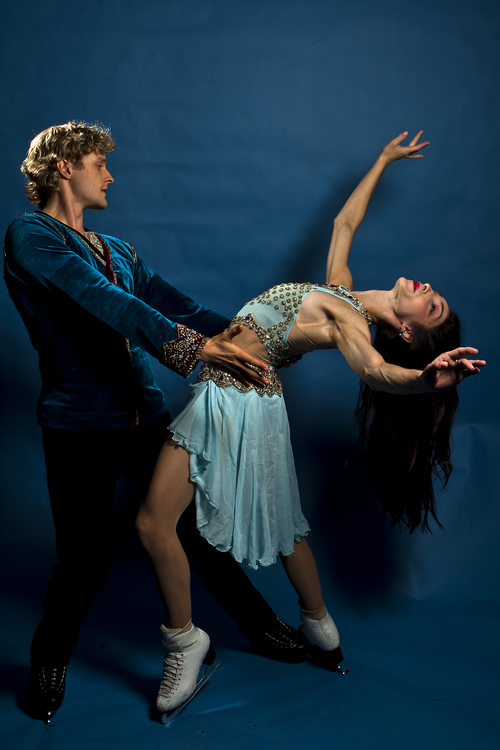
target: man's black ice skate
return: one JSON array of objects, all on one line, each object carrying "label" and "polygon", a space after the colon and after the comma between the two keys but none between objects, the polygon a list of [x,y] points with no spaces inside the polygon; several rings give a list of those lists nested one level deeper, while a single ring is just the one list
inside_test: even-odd
[{"label": "man's black ice skate", "polygon": [[258,652],[270,658],[289,663],[299,663],[305,660],[308,654],[308,643],[304,635],[294,628],[288,625],[274,614],[274,618],[250,627],[240,628],[241,632],[247,637]]},{"label": "man's black ice skate", "polygon": [[67,666],[51,666],[45,667],[32,665],[28,692],[29,712],[35,718],[42,719],[47,726],[52,726],[54,717],[57,710],[61,707],[64,697],[66,681],[66,674]]}]

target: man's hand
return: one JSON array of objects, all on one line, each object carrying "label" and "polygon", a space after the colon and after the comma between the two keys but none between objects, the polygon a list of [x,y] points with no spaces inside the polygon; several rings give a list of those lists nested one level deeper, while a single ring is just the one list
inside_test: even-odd
[{"label": "man's hand", "polygon": [[477,349],[470,347],[460,347],[454,350],[441,354],[423,370],[421,377],[426,386],[427,390],[434,392],[447,389],[457,385],[469,376],[479,374],[481,368],[487,364],[484,360],[470,360],[465,358],[478,353]]},{"label": "man's hand", "polygon": [[242,331],[243,325],[238,325],[229,330],[210,338],[199,354],[199,358],[202,362],[227,372],[245,385],[267,385],[268,381],[263,374],[255,371],[252,366],[267,372],[268,366],[248,354],[233,343],[233,339]]}]

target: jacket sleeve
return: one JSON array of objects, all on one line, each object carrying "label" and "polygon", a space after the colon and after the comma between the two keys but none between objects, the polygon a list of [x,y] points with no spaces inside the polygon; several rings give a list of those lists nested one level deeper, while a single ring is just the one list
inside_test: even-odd
[{"label": "jacket sleeve", "polygon": [[[32,287],[38,287],[41,293],[49,292],[72,300],[87,312],[154,356],[173,370],[187,376],[198,360],[197,354],[206,341],[204,334],[188,329],[183,321],[193,323],[204,318],[203,310],[168,284],[171,300],[165,309],[174,310],[176,302],[182,303],[179,320],[172,320],[146,302],[113,284],[84,257],[86,250],[82,247],[82,256],[70,247],[67,230],[62,227],[61,231],[45,224],[35,214],[23,217],[10,225],[4,244],[6,274],[14,278],[17,282]],[[190,346],[186,348],[186,334],[190,340]],[[162,285],[156,284],[158,291]]]},{"label": "jacket sleeve", "polygon": [[220,333],[228,327],[230,320],[224,316],[210,309],[197,304],[190,298],[182,293],[149,268],[138,258],[135,265],[134,280],[134,290],[137,297],[145,302],[171,321],[182,324],[198,331],[209,337]]}]

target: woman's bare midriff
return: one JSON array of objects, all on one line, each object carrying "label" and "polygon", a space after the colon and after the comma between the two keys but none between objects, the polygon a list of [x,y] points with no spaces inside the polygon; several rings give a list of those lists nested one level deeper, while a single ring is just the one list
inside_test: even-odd
[{"label": "woman's bare midriff", "polygon": [[[348,303],[324,292],[315,290],[308,293],[303,300],[296,318],[293,323],[288,338],[288,349],[291,355],[301,355],[317,349],[335,348],[334,331],[336,327],[336,322],[340,323],[344,319],[359,321],[360,315]],[[242,349],[267,364],[272,364],[269,354],[255,331],[244,326],[242,332],[234,339],[234,343]]]},{"label": "woman's bare midriff", "polygon": [[233,339],[233,343],[242,349],[250,355],[258,359],[268,365],[272,364],[269,354],[256,333],[252,330],[244,326],[240,334],[239,334]]}]

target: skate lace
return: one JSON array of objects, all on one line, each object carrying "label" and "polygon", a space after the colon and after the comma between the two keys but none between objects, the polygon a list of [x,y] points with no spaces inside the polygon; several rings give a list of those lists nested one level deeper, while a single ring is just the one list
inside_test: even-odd
[{"label": "skate lace", "polygon": [[184,662],[183,655],[182,653],[174,652],[167,652],[164,661],[162,681],[158,693],[163,697],[168,697],[174,693],[177,689],[181,680]]},{"label": "skate lace", "polygon": [[51,692],[60,693],[64,690],[67,667],[65,666],[62,670],[56,669],[50,669],[42,668],[38,676],[38,681],[41,688],[44,692]]}]

